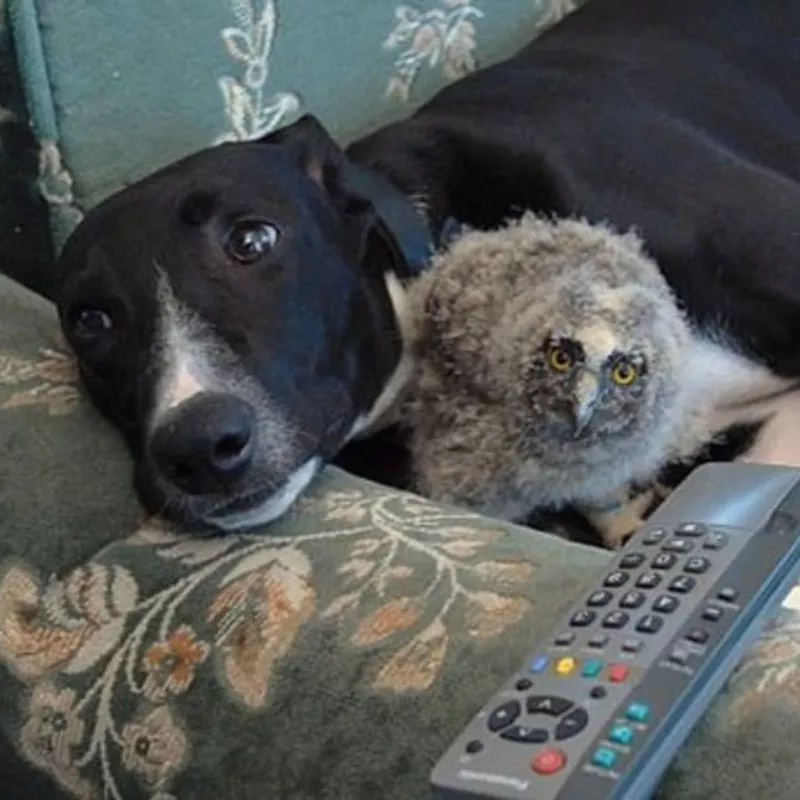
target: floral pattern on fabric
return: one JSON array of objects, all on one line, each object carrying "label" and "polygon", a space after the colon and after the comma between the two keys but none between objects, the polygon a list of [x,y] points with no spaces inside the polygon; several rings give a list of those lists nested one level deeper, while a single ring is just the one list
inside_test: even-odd
[{"label": "floral pattern on fabric", "polygon": [[229,0],[237,25],[222,29],[221,35],[230,58],[242,65],[244,72],[241,77],[226,75],[218,80],[230,129],[218,138],[217,143],[258,139],[284,124],[300,107],[300,101],[296,94],[288,92],[268,93],[266,87],[269,75],[269,62],[278,26],[278,16],[275,0]]}]

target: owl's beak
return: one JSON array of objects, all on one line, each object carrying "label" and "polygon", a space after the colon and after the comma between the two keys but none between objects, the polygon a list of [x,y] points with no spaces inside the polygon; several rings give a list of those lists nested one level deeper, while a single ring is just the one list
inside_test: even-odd
[{"label": "owl's beak", "polygon": [[600,394],[600,387],[598,379],[593,373],[585,371],[578,378],[575,386],[573,411],[574,425],[574,435],[577,439],[583,432],[594,414]]}]

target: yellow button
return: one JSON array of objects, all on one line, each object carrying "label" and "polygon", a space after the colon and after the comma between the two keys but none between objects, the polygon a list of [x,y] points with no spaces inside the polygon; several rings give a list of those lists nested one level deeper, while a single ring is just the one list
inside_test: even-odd
[{"label": "yellow button", "polygon": [[560,675],[565,676],[570,674],[575,669],[576,663],[574,659],[568,657],[560,659],[556,666],[556,672]]}]

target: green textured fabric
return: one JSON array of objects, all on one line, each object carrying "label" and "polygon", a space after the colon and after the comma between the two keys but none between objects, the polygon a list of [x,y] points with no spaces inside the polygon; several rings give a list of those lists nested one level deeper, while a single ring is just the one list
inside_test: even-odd
[{"label": "green textured fabric", "polygon": [[[180,800],[271,798],[278,800],[426,800],[430,765],[460,728],[552,625],[552,620],[602,573],[609,554],[383,489],[330,468],[286,518],[257,534],[192,541],[141,516],[130,488],[130,464],[119,439],[83,400],[49,305],[8,282],[0,284],[0,519],[0,797]],[[672,771],[662,796],[668,800],[795,800],[800,768],[794,752],[800,729],[800,613],[787,610],[749,656]]]},{"label": "green textured fabric", "polygon": [[11,41],[5,6],[0,0],[0,271],[13,277],[36,291],[45,292],[50,288],[53,256],[46,205],[39,194],[37,180],[38,162],[36,141],[29,128],[25,104]]},{"label": "green textured fabric", "polygon": [[342,142],[408,113],[444,84],[478,67],[508,55],[576,5],[574,0],[431,0],[408,4],[384,0],[290,0],[137,0],[112,0],[70,5],[68,14],[57,0],[7,0],[34,128],[43,153],[43,182],[51,208],[56,241],[61,243],[83,211],[117,189],[191,151],[223,140],[256,138],[308,111],[318,115]]}]

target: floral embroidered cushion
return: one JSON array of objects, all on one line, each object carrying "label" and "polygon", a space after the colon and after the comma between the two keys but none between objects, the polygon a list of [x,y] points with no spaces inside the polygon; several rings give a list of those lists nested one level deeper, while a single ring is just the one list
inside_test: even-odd
[{"label": "floral embroidered cushion", "polygon": [[60,3],[7,0],[40,154],[42,192],[50,204],[57,243],[62,242],[83,211],[110,193],[190,151],[222,141],[256,138],[309,110],[321,118],[342,143],[408,113],[446,83],[482,65],[504,57],[578,5],[582,0],[431,0],[404,3],[393,0],[336,0],[185,0],[181,2],[108,0],[71,5],[67,14]]},{"label": "floral embroidered cushion", "polygon": [[[433,761],[472,713],[524,658],[532,644],[605,567],[607,553],[388,490],[329,469],[287,518],[254,535],[188,539],[141,516],[130,487],[129,461],[122,444],[82,397],[51,306],[9,281],[0,278],[0,603],[0,794],[4,798],[110,798],[114,800],[209,800],[271,797],[286,800],[405,800],[429,797],[426,780]],[[667,800],[796,800],[800,769],[795,750],[800,731],[800,613],[788,609],[746,661],[669,776],[663,796]]]}]

